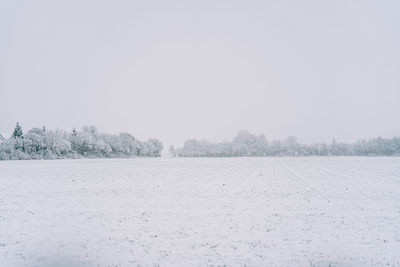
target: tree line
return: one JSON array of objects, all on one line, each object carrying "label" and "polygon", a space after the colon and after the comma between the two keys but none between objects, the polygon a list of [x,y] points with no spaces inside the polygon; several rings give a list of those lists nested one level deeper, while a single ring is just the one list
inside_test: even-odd
[{"label": "tree line", "polygon": [[362,140],[351,144],[340,142],[334,140],[330,143],[319,143],[308,145],[299,143],[295,137],[289,137],[282,141],[277,141],[267,142],[265,135],[255,135],[247,131],[240,131],[232,141],[228,142],[213,143],[206,140],[202,140],[190,139],[185,142],[182,148],[175,149],[172,145],[169,149],[170,154],[175,157],[229,157],[252,156],[400,156],[400,137],[395,137],[388,139],[379,137],[368,140]]},{"label": "tree line", "polygon": [[[8,139],[2,138],[0,142],[0,160],[35,159],[89,158],[117,158],[140,157],[159,157],[164,146],[158,139],[150,139],[146,141],[140,141],[128,133],[121,133],[117,135],[108,134],[99,132],[94,126],[85,126],[78,130],[74,129],[70,132],[58,129],[49,130],[44,127],[40,128],[33,128],[24,134],[21,126],[18,122],[12,134]],[[229,157],[252,156],[400,156],[400,137],[386,138],[379,137],[367,140],[363,140],[353,143],[346,143],[333,141],[329,143],[319,143],[308,145],[299,143],[295,137],[289,137],[282,141],[275,141],[269,142],[264,135],[255,135],[247,131],[239,131],[232,141],[214,143],[204,140],[188,139],[181,148],[175,149],[172,145],[169,149],[170,155],[174,157]]]},{"label": "tree line", "polygon": [[0,160],[37,159],[87,158],[117,158],[140,157],[159,157],[163,148],[163,144],[158,139],[150,139],[147,141],[140,141],[128,133],[121,133],[117,135],[108,134],[99,132],[94,126],[85,126],[80,130],[74,129],[70,132],[58,129],[50,130],[44,127],[40,128],[33,128],[24,134],[21,126],[18,122],[12,134],[9,138],[3,140],[0,145]]}]

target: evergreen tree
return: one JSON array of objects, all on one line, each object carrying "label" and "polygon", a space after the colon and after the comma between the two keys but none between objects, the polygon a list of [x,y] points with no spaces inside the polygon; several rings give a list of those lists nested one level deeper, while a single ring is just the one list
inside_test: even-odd
[{"label": "evergreen tree", "polygon": [[77,132],[76,128],[74,127],[72,131],[72,136],[76,137],[78,133]]},{"label": "evergreen tree", "polygon": [[19,124],[18,121],[16,125],[16,126],[12,135],[12,137],[16,138],[19,137],[23,137],[23,133],[22,128]]}]

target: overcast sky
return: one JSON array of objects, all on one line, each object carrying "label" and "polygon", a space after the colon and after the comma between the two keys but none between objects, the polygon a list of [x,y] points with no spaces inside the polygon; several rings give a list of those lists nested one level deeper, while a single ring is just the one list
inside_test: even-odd
[{"label": "overcast sky", "polygon": [[390,137],[400,134],[400,1],[181,1],[0,1],[0,132],[8,136],[18,120],[25,131],[34,126],[71,130],[74,126],[95,125],[99,130],[111,133],[128,132],[142,139],[157,137],[167,146],[171,144],[181,145],[186,138],[204,138],[214,141],[230,139],[242,128],[258,134],[263,133],[270,139],[282,139],[294,134],[300,141],[307,143],[332,140],[349,141],[377,136]]}]

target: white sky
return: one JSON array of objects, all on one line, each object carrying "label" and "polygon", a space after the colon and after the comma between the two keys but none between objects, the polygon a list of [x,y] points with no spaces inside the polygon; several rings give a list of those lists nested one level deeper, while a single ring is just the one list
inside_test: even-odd
[{"label": "white sky", "polygon": [[282,139],[292,134],[305,143],[331,140],[348,141],[376,136],[391,137],[400,134],[400,1],[165,1],[16,1],[0,0],[0,132],[8,136],[18,120],[25,131],[37,125],[71,130],[73,126],[94,125],[101,131],[112,133],[129,132],[141,139],[157,136],[166,146],[170,144],[181,145],[186,138],[206,138],[213,141],[231,139],[241,128],[256,133],[265,133],[268,139]]}]

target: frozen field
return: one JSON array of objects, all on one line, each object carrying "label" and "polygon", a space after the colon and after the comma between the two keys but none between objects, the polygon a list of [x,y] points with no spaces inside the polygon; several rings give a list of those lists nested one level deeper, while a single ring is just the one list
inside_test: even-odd
[{"label": "frozen field", "polygon": [[36,161],[16,161],[0,162],[0,266],[51,266],[56,260],[70,266],[104,266],[169,265],[190,266],[196,265],[259,266],[400,266],[400,158],[221,158],[153,159]]}]

